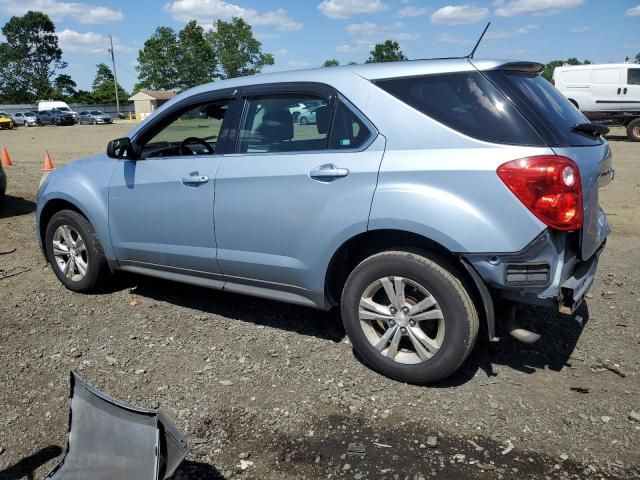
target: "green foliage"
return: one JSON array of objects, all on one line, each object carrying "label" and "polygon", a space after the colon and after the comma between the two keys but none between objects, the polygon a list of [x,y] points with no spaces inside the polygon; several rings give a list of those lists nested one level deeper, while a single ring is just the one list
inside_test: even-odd
[{"label": "green foliage", "polygon": [[24,103],[31,102],[48,97],[54,92],[51,80],[57,71],[66,67],[67,63],[62,60],[62,52],[58,45],[58,38],[55,34],[55,26],[48,16],[41,12],[29,11],[21,17],[14,16],[3,26],[2,32],[6,40],[0,44],[0,65],[2,75],[0,86],[0,96],[3,102]]},{"label": "green foliage", "polygon": [[637,64],[640,64],[640,51],[637,55],[636,53],[635,59],[635,63]]},{"label": "green foliage", "polygon": [[[112,71],[105,63],[100,63],[96,65],[97,70],[95,78],[92,85],[91,99],[90,103],[105,104],[112,104],[116,102],[116,98],[114,86],[114,76]],[[127,100],[129,96],[127,92],[118,83],[118,97],[121,102]]]},{"label": "green foliage", "polygon": [[178,59],[177,66],[177,88],[183,90],[212,81],[214,78],[216,67],[216,55],[211,45],[205,37],[204,29],[192,20],[179,32],[177,54]]},{"label": "green foliage", "polygon": [[139,81],[134,88],[134,92],[142,89],[159,90],[171,90],[178,87],[178,40],[175,31],[171,28],[162,26],[157,28],[152,36],[144,43],[143,48],[139,51],[138,56],[136,69],[139,75],[138,79]]},{"label": "green foliage", "polygon": [[370,56],[366,61],[366,63],[375,63],[407,60],[407,58],[400,49],[398,42],[390,40],[386,40],[384,43],[375,45],[373,50],[370,52]]},{"label": "green foliage", "polygon": [[72,79],[70,75],[66,74],[62,74],[57,76],[54,80],[52,89],[53,93],[52,98],[69,98],[75,95],[77,86],[76,82]]},{"label": "green foliage", "polygon": [[556,67],[566,65],[564,64],[571,65],[583,65],[591,64],[590,60],[579,61],[577,58],[573,57],[566,60],[554,60],[545,65],[545,68],[543,72],[542,76],[550,82],[553,76],[553,73]]},{"label": "green foliage", "polygon": [[206,36],[216,54],[218,62],[217,77],[222,78],[231,78],[259,73],[265,65],[273,65],[274,61],[272,54],[262,52],[262,44],[253,35],[251,26],[242,19],[235,17],[229,22],[218,20],[211,31],[207,32]]},{"label": "green foliage", "polygon": [[335,59],[331,59],[325,61],[322,66],[325,67],[330,67],[339,66],[340,64],[341,63],[337,60]]}]

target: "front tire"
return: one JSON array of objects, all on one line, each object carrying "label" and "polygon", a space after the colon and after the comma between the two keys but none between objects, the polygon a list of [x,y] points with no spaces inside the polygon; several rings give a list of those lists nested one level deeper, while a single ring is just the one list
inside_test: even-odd
[{"label": "front tire", "polygon": [[74,210],[62,210],[53,215],[47,226],[45,240],[47,258],[54,272],[60,281],[68,289],[79,292],[87,292],[93,290],[105,276],[106,260],[96,232],[86,218]]},{"label": "front tire", "polygon": [[471,352],[478,334],[479,320],[473,301],[452,267],[443,259],[425,252],[387,251],[372,256],[360,263],[349,276],[343,290],[341,308],[344,326],[354,348],[366,364],[379,373],[396,380],[409,383],[422,384],[437,382],[454,373],[463,363]]}]

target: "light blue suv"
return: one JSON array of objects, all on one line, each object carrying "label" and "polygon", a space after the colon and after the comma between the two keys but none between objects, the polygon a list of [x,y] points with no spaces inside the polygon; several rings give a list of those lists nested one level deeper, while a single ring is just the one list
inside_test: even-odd
[{"label": "light blue suv", "polygon": [[[339,306],[348,336],[362,359],[375,370],[403,382],[424,383],[437,381],[458,370],[471,351],[481,325],[491,340],[496,337],[495,303],[505,301],[549,305],[569,314],[575,310],[593,281],[598,258],[610,229],[598,202],[598,189],[613,178],[610,150],[602,135],[607,129],[589,122],[539,74],[543,66],[535,63],[453,59],[375,64],[268,74],[215,82],[181,93],[132,130],[129,137],[110,141],[106,153],[74,162],[49,174],[42,182],[37,199],[37,237],[54,272],[69,290],[90,291],[107,271],[120,270],[325,309]],[[311,101],[317,104],[315,124],[294,123],[290,107]]]}]

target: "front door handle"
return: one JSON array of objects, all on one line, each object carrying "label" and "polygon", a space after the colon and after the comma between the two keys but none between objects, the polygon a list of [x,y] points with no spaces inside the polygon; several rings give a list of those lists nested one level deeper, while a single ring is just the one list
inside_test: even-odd
[{"label": "front door handle", "polygon": [[349,174],[349,170],[345,168],[339,168],[332,164],[326,164],[318,167],[314,169],[309,172],[309,176],[314,179],[326,181],[330,181],[333,179],[345,177]]},{"label": "front door handle", "polygon": [[626,86],[623,90],[623,94],[627,94],[627,89]]},{"label": "front door handle", "polygon": [[621,92],[621,88],[618,88],[617,90],[617,94],[620,94]]},{"label": "front door handle", "polygon": [[192,172],[182,177],[181,182],[186,185],[203,184],[208,182],[209,180],[208,176],[201,175],[197,172]]}]

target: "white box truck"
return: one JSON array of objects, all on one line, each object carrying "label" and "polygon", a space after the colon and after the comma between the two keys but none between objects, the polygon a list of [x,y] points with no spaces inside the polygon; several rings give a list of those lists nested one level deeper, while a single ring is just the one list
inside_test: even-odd
[{"label": "white box truck", "polygon": [[39,100],[38,103],[38,111],[53,110],[59,110],[68,112],[72,114],[77,124],[77,120],[78,122],[77,116],[77,112],[73,111],[66,102],[62,101],[46,100]]},{"label": "white box truck", "polygon": [[558,90],[562,93],[591,120],[606,124],[624,126],[627,130],[627,135],[631,140],[640,141],[640,64],[595,64],[557,67],[554,71],[552,82]]}]

